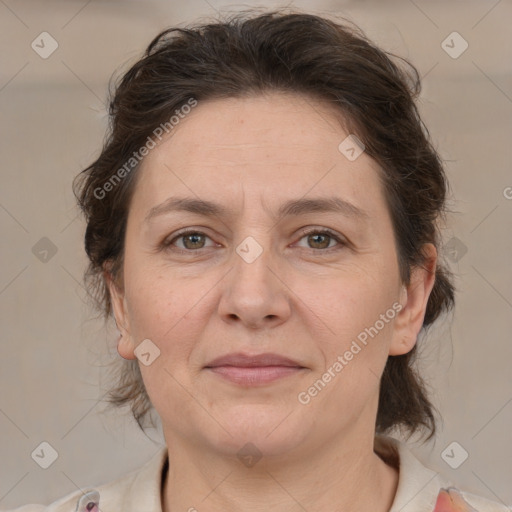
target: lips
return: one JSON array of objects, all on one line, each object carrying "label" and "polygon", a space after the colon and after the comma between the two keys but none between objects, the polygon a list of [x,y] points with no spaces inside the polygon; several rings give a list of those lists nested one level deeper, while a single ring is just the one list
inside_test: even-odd
[{"label": "lips", "polygon": [[234,353],[219,357],[210,362],[205,368],[211,375],[215,375],[236,385],[245,387],[264,386],[288,377],[301,374],[306,369],[298,363],[298,362],[277,354],[269,353],[258,354],[253,356],[241,353]]},{"label": "lips", "polygon": [[274,366],[287,367],[304,368],[298,362],[277,354],[271,353],[265,353],[253,356],[241,353],[233,353],[214,359],[205,366],[207,368],[213,368],[227,366],[251,368],[256,367],[270,367]]}]

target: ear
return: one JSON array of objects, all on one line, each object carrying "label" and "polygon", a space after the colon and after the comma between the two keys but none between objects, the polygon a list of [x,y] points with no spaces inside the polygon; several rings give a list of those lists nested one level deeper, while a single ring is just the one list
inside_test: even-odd
[{"label": "ear", "polygon": [[125,359],[136,359],[134,352],[135,346],[131,336],[129,321],[129,315],[128,317],[124,290],[116,282],[110,270],[104,267],[104,271],[103,275],[109,291],[113,311],[117,327],[121,334],[117,349],[119,354]]},{"label": "ear", "polygon": [[394,330],[389,352],[391,356],[406,354],[413,348],[416,343],[418,334],[421,329],[425,315],[428,299],[435,283],[435,274],[437,258],[437,250],[433,244],[429,243],[423,246],[423,251],[425,255],[425,262],[423,266],[414,268],[411,273],[410,285],[403,286],[400,301],[402,308],[395,318]]}]

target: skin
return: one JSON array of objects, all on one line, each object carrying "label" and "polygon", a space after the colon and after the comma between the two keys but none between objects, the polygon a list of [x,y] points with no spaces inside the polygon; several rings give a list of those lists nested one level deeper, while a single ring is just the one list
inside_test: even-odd
[{"label": "skin", "polygon": [[[401,283],[391,221],[379,176],[379,165],[365,153],[350,162],[337,148],[347,135],[327,104],[301,95],[271,93],[254,97],[200,102],[160,145],[145,156],[129,211],[122,282],[116,282],[106,273],[121,338],[117,351],[126,359],[135,359],[134,350],[143,339],[150,339],[162,353],[149,367],[139,363],[146,389],[161,419],[171,463],[162,494],[163,510],[234,511],[389,511],[396,491],[398,472],[373,452],[380,377],[388,356],[408,353],[416,342],[432,287],[437,254],[433,245],[425,245],[426,267],[414,269],[409,287]],[[298,361],[305,368],[296,374],[258,387],[243,387],[225,380],[203,367],[214,358],[233,352],[256,354],[271,351]],[[348,349],[357,335],[392,307],[397,302],[403,309],[305,406],[298,401],[297,394],[308,389]],[[339,196],[367,213],[366,221],[336,212],[312,212],[279,218],[276,211],[287,199]],[[205,216],[187,212],[170,212],[144,221],[150,209],[178,195],[213,201],[233,210],[225,217]],[[256,260],[248,264],[235,250],[250,235],[264,250]],[[263,456],[252,468],[241,463],[236,454],[250,441]],[[301,228],[332,229],[342,240],[303,235]],[[191,227],[207,236],[177,238],[177,231]],[[165,240],[173,243],[162,249]]]}]

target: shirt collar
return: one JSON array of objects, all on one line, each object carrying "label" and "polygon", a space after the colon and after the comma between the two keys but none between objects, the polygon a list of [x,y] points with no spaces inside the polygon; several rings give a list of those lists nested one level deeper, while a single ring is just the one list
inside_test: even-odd
[{"label": "shirt collar", "polygon": [[385,436],[376,436],[375,445],[375,451],[385,460],[391,460],[398,466],[399,476],[397,490],[389,512],[430,512],[434,509],[437,496],[441,487],[451,485],[448,481],[442,478],[440,474],[424,466],[410,450],[406,444],[393,438]]},{"label": "shirt collar", "polygon": [[167,448],[165,447],[159,450],[137,473],[125,497],[123,505],[123,510],[132,512],[139,512],[143,510],[154,512],[162,512],[161,496],[162,492],[163,478],[166,472],[168,465],[168,455]]},{"label": "shirt collar", "polygon": [[[440,488],[450,483],[440,477],[438,473],[424,466],[410,450],[406,444],[393,438],[379,435],[375,439],[375,452],[388,463],[398,467],[399,477],[397,489],[390,512],[431,512],[434,508],[436,499]],[[147,510],[153,512],[162,512],[161,499],[163,481],[168,467],[168,455],[167,448],[163,447],[138,471],[125,497],[124,504],[124,510],[134,511]]]}]

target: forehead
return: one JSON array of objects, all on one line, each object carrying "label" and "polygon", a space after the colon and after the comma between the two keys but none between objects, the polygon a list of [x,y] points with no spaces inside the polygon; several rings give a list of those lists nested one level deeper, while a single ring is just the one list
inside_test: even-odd
[{"label": "forehead", "polygon": [[[219,99],[202,101],[182,120],[173,133],[159,147],[153,157],[161,152],[165,152],[165,147],[169,142],[176,149],[177,144],[186,148],[193,148],[201,154],[213,148],[219,158],[235,155],[239,158],[249,158],[254,155],[264,156],[262,151],[276,159],[285,160],[300,157],[304,150],[308,150],[308,156],[326,156],[338,147],[336,142],[344,131],[340,125],[340,115],[326,102],[303,95],[275,92],[248,97]],[[328,140],[324,139],[327,133],[331,134]]]},{"label": "forehead", "polygon": [[252,97],[208,100],[201,102],[175,126],[171,133],[147,155],[138,171],[139,177],[134,198],[134,207],[147,210],[173,196],[195,195],[199,198],[228,201],[232,207],[241,193],[244,199],[260,200],[264,197],[276,203],[276,211],[282,201],[305,196],[310,193],[315,196],[337,193],[363,209],[378,210],[383,200],[379,177],[379,165],[364,152],[352,162],[340,151],[339,146],[349,135],[340,123],[340,115],[329,103],[306,96],[278,93],[270,93]]}]

